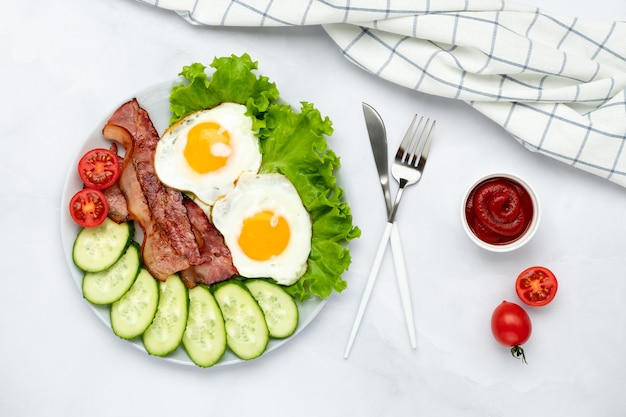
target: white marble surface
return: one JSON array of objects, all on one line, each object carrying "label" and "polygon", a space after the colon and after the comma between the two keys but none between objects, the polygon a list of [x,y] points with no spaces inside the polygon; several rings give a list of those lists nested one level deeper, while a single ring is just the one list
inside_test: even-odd
[{"label": "white marble surface", "polygon": [[[345,60],[319,27],[263,30],[192,27],[177,16],[130,0],[45,2],[26,0],[5,4],[0,20],[0,76],[2,80],[0,173],[2,280],[0,295],[0,416],[241,416],[245,415],[308,416],[618,416],[626,412],[626,312],[623,307],[626,290],[626,189],[525,150],[506,133],[462,103],[408,91],[365,73]],[[364,235],[352,245],[353,265],[346,276],[350,289],[333,297],[312,324],[282,348],[249,363],[211,369],[179,365],[146,355],[113,335],[97,318],[70,277],[60,239],[61,194],[69,165],[87,136],[120,102],[140,90],[175,77],[184,64],[245,52],[260,62],[260,71],[276,82],[286,101],[311,101],[335,122],[331,144],[343,160],[342,176],[355,219]],[[360,109],[362,100],[377,108],[386,122],[390,144],[395,147],[414,112],[427,113],[439,122],[425,177],[419,185],[408,190],[398,216],[410,273],[417,331],[417,350],[410,349],[388,254],[350,359],[343,359],[343,351],[366,276],[384,225],[384,207]],[[474,246],[463,232],[460,220],[460,200],[467,186],[484,173],[503,170],[517,173],[533,184],[541,200],[544,215],[539,232],[525,248],[510,254],[490,254]],[[533,264],[544,264],[559,274],[558,298],[546,308],[528,310],[535,328],[526,348],[529,365],[524,365],[493,340],[489,327],[490,313],[502,299],[516,300],[512,282],[519,271]],[[603,19],[626,20],[626,6],[622,0],[581,1],[545,0],[542,7],[555,13]]]}]

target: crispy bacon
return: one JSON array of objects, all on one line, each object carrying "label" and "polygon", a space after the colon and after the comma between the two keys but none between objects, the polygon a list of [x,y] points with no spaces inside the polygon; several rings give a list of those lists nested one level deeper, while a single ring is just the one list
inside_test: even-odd
[{"label": "crispy bacon", "polygon": [[142,245],[142,256],[144,265],[153,276],[159,280],[163,281],[169,276],[179,271],[189,268],[190,264],[188,259],[174,251],[163,231],[153,219],[146,199],[142,192],[133,164],[128,164],[123,170],[120,179],[120,187],[126,196],[130,217],[139,224],[144,233]]},{"label": "crispy bacon", "polygon": [[[105,127],[113,125],[125,130],[130,134],[132,143],[132,151],[129,158],[128,154],[125,159],[134,165],[141,188],[145,196],[153,218],[169,240],[176,253],[187,258],[192,265],[203,263],[198,250],[186,211],[182,204],[182,193],[164,185],[157,178],[154,167],[154,156],[159,136],[151,121],[147,112],[140,107],[136,99],[132,100],[121,106],[113,115]],[[129,147],[124,144],[127,154]],[[127,138],[124,142],[128,142]]]},{"label": "crispy bacon", "polygon": [[[109,205],[109,210],[108,217],[117,223],[122,223],[130,220],[128,210],[126,199],[122,192],[118,180],[110,187],[106,188],[103,192]],[[117,155],[121,170],[123,163],[123,158],[118,153],[118,147],[116,141],[110,144],[110,151]]]},{"label": "crispy bacon", "polygon": [[192,288],[199,284],[203,284],[208,285],[226,280],[238,273],[232,262],[232,258],[230,252],[225,243],[222,235],[209,220],[204,211],[194,202],[185,196],[183,203],[186,209],[198,242],[202,256],[209,259],[201,265],[191,266],[181,272],[180,276],[188,288]]},{"label": "crispy bacon", "polygon": [[[126,199],[130,218],[136,221],[144,232],[144,238],[142,244],[142,254],[145,266],[156,279],[165,280],[169,275],[188,268],[193,262],[200,263],[199,249],[182,203],[182,197],[180,193],[163,186],[157,187],[150,183],[153,174],[152,157],[158,139],[158,135],[146,111],[140,108],[137,102],[134,98],[120,107],[113,115],[103,130],[104,137],[121,144],[126,150],[119,182],[120,188]],[[164,211],[168,210],[167,204],[176,204],[177,200],[180,206],[171,211],[178,219],[161,224],[159,220],[165,217]],[[148,186],[146,191],[143,186],[147,178]],[[173,194],[179,193],[178,200]]]},{"label": "crispy bacon", "polygon": [[[110,216],[136,221],[144,232],[142,247],[143,263],[153,276],[162,281],[172,274],[180,272],[181,277],[188,287],[192,288],[199,284],[207,285],[226,280],[238,273],[233,265],[231,254],[218,230],[212,225],[204,212],[198,205],[178,191],[163,185],[156,176],[153,163],[154,154],[159,137],[146,111],[133,99],[120,107],[113,115],[103,129],[104,137],[121,144],[125,149],[125,155],[122,160],[122,171],[118,185],[110,189],[107,198],[114,208]],[[117,154],[117,148],[114,143],[112,147]]]},{"label": "crispy bacon", "polygon": [[129,213],[126,199],[119,185],[119,182],[115,182],[111,187],[106,188],[103,192],[109,205],[108,217],[119,224],[129,220]]}]

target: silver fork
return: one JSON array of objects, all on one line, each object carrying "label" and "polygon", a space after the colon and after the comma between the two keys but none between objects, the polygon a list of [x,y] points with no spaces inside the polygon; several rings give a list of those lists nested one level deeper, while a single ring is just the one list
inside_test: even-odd
[{"label": "silver fork", "polygon": [[396,153],[392,167],[392,174],[399,184],[399,188],[382,237],[359,305],[352,329],[344,354],[344,359],[349,356],[371,294],[391,232],[395,218],[405,187],[416,183],[421,179],[428,155],[433,132],[436,122],[429,119],[423,124],[424,118],[415,115]]}]

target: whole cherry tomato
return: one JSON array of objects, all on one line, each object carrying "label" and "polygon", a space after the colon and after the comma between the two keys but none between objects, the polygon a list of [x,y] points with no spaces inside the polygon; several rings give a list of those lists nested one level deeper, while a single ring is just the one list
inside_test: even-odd
[{"label": "whole cherry tomato", "polygon": [[532,306],[543,306],[551,302],[555,296],[558,288],[558,282],[553,272],[546,268],[541,266],[533,266],[521,272],[517,278],[515,287],[517,295],[526,304]]},{"label": "whole cherry tomato", "polygon": [[86,186],[93,189],[100,190],[107,188],[114,184],[120,176],[121,170],[120,162],[117,155],[113,152],[104,148],[96,148],[85,153],[80,160],[78,164],[78,172],[81,179]]},{"label": "whole cherry tomato", "polygon": [[491,322],[491,327],[494,338],[501,344],[511,348],[511,354],[515,357],[521,357],[523,362],[526,363],[525,353],[521,345],[529,339],[532,331],[532,325],[529,317],[525,310],[520,306],[514,303],[504,301],[497,306],[492,315]]},{"label": "whole cherry tomato", "polygon": [[104,221],[108,214],[109,206],[106,198],[101,191],[88,188],[85,188],[75,194],[70,201],[69,208],[71,216],[76,223],[83,227],[94,227],[99,225]]}]

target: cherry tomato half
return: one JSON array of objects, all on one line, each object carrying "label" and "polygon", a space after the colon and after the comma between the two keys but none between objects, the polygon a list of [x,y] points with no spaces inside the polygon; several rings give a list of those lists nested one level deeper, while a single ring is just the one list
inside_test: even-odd
[{"label": "cherry tomato half", "polygon": [[70,201],[69,208],[71,216],[76,223],[83,227],[94,227],[103,223],[107,216],[109,207],[105,196],[101,191],[88,188],[85,188],[74,195]]},{"label": "cherry tomato half", "polygon": [[543,306],[551,302],[555,296],[558,288],[558,283],[556,278],[552,271],[544,267],[538,266],[533,266],[521,272],[517,278],[515,287],[517,295],[526,304],[532,306]]},{"label": "cherry tomato half", "polygon": [[121,168],[118,156],[113,152],[104,148],[96,148],[85,153],[78,163],[78,172],[81,179],[86,186],[93,189],[100,190],[107,188],[114,184],[120,176]]},{"label": "cherry tomato half", "polygon": [[491,320],[491,327],[494,338],[501,344],[511,348],[511,354],[515,357],[521,357],[523,362],[526,362],[524,350],[520,346],[529,339],[532,331],[532,325],[529,317],[525,310],[517,304],[505,301],[503,301],[493,312]]}]

